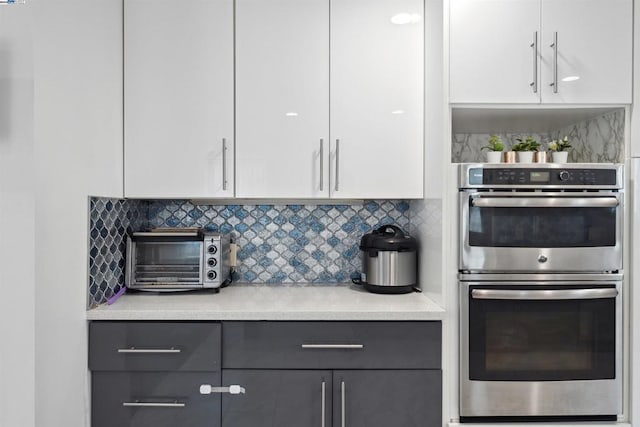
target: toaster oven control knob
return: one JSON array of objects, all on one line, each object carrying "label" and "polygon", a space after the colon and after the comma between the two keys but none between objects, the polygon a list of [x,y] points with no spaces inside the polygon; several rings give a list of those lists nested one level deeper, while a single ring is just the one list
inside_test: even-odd
[{"label": "toaster oven control knob", "polygon": [[210,280],[215,280],[217,276],[217,273],[214,271],[209,271],[207,274],[207,278]]},{"label": "toaster oven control knob", "polygon": [[208,266],[211,267],[215,267],[217,264],[217,260],[214,258],[209,258],[207,261]]},{"label": "toaster oven control knob", "polygon": [[539,255],[538,260],[539,263],[543,263],[547,262],[548,258],[544,255]]},{"label": "toaster oven control knob", "polygon": [[559,176],[560,181],[565,181],[569,180],[570,176],[568,171],[564,170],[562,171],[560,171]]},{"label": "toaster oven control knob", "polygon": [[210,245],[207,250],[210,254],[214,254],[217,253],[218,247],[214,245]]}]

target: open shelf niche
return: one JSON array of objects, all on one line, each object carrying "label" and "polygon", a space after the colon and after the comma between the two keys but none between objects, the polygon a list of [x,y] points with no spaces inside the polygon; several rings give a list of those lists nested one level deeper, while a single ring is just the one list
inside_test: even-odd
[{"label": "open shelf niche", "polygon": [[625,109],[621,107],[607,108],[494,108],[461,106],[453,105],[451,110],[452,124],[452,143],[451,162],[456,163],[485,162],[485,154],[481,147],[486,145],[491,134],[498,134],[505,143],[505,151],[517,142],[517,138],[525,138],[530,135],[542,144],[541,149],[546,150],[552,140],[568,137],[572,144],[569,154],[569,161],[579,163],[618,163],[624,161]]}]

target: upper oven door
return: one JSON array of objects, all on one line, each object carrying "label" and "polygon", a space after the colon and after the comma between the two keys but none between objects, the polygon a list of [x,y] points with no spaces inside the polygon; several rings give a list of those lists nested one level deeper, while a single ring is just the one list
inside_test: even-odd
[{"label": "upper oven door", "polygon": [[622,269],[623,193],[619,192],[489,192],[461,191],[460,196],[460,216],[461,238],[459,270],[473,272],[603,272],[618,271]]}]

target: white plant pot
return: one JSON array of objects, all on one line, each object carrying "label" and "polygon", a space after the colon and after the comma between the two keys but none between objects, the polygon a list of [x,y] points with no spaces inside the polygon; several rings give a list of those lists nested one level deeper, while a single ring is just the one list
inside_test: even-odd
[{"label": "white plant pot", "polygon": [[517,151],[518,162],[521,163],[533,163],[533,156],[534,152],[532,151],[519,151],[518,153]]},{"label": "white plant pot", "polygon": [[503,153],[500,151],[488,151],[486,154],[487,163],[501,163]]},{"label": "white plant pot", "polygon": [[556,152],[553,152],[552,157],[552,162],[555,163],[568,163],[568,152],[564,151],[560,151]]}]

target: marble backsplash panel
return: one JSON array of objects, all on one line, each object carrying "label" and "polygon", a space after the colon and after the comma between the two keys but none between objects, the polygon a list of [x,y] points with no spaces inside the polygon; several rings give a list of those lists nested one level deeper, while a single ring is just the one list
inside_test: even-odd
[{"label": "marble backsplash panel", "polygon": [[[595,117],[591,119],[550,132],[542,133],[508,133],[494,132],[500,135],[506,146],[505,150],[515,144],[517,138],[525,138],[532,135],[537,141],[542,142],[542,148],[547,149],[550,141],[568,136],[573,146],[569,151],[569,161],[576,163],[619,163],[624,161],[624,109]],[[487,145],[490,134],[478,133],[460,133],[452,135],[452,162],[461,163],[484,162],[486,150],[482,150],[481,147]]]},{"label": "marble backsplash panel", "polygon": [[132,200],[124,200],[92,197],[89,201],[89,252],[88,265],[89,279],[88,306],[92,307],[105,301],[119,291],[124,283],[125,257],[125,238],[126,234],[146,227],[148,207],[145,202]]},{"label": "marble backsplash panel", "polygon": [[234,277],[235,281],[253,283],[346,282],[357,272],[361,272],[361,256],[359,245],[361,236],[384,224],[396,224],[408,232],[409,220],[409,203],[404,201],[370,201],[363,204],[349,205],[229,205],[219,206],[197,205],[187,201],[157,201],[151,203],[149,209],[149,226],[154,227],[186,227],[199,226],[207,230],[233,234],[239,247],[238,264]]},{"label": "marble backsplash panel", "polygon": [[394,223],[409,233],[410,219],[410,203],[402,200],[367,201],[361,204],[337,205],[199,205],[189,201],[177,200],[150,201],[91,198],[89,209],[89,308],[103,303],[120,290],[124,283],[125,239],[127,233],[154,227],[202,227],[208,230],[232,234],[239,246],[238,263],[234,277],[234,281],[248,283],[300,283],[311,282],[334,283],[347,282],[355,274],[361,271],[361,253],[359,246],[361,236],[382,225]]}]

